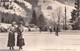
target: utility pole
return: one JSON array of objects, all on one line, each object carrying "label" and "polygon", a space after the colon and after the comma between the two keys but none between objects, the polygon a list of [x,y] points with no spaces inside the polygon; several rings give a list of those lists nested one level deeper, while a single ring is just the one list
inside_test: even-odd
[{"label": "utility pole", "polygon": [[67,11],[66,10],[66,6],[65,4],[65,28],[64,28],[66,31],[66,20],[67,14],[66,16],[67,12],[66,14]]},{"label": "utility pole", "polygon": [[68,0],[65,0],[65,13],[64,24],[64,30],[68,29],[67,28],[67,23],[66,25],[67,18],[67,14],[66,16],[67,12],[67,8],[66,10],[67,7],[66,4]]}]

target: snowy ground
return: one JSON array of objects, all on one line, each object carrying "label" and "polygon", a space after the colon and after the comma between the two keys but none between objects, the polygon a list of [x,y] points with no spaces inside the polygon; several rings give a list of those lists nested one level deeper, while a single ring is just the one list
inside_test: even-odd
[{"label": "snowy ground", "polygon": [[[80,32],[76,32],[78,31],[74,32],[61,32],[59,33],[59,37],[55,36],[54,31],[51,35],[49,32],[45,32],[39,33],[41,32],[26,32],[22,33],[24,34],[25,43],[27,44],[23,47],[23,51],[80,51]],[[9,51],[7,45],[6,47],[7,43],[8,33],[0,33],[0,51]],[[18,47],[15,46],[15,49],[17,49],[13,51],[18,51]]]}]

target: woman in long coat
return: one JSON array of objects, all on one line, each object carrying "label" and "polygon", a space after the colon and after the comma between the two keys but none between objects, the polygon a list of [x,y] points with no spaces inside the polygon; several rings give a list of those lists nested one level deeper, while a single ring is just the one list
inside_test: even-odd
[{"label": "woman in long coat", "polygon": [[8,42],[7,46],[11,48],[9,49],[14,49],[15,43],[15,31],[16,29],[15,22],[12,22],[12,25],[9,27],[8,32],[9,30],[8,38]]},{"label": "woman in long coat", "polygon": [[23,30],[22,22],[21,24],[20,22],[17,28],[17,34],[18,32],[17,39],[17,47],[18,45],[19,49],[22,49],[22,46],[26,45],[25,44],[24,39],[22,34]]}]

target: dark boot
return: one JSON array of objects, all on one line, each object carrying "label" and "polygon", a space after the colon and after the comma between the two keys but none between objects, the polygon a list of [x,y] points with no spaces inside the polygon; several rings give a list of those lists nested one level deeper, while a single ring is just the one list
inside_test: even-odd
[{"label": "dark boot", "polygon": [[20,49],[22,49],[21,45],[19,48]]},{"label": "dark boot", "polygon": [[11,50],[11,46],[9,49]]},{"label": "dark boot", "polygon": [[14,47],[12,47],[12,50],[14,50]]}]

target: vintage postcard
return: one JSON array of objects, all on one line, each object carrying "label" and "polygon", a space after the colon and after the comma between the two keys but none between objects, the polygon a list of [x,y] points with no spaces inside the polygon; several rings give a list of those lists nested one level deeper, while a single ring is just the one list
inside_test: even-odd
[{"label": "vintage postcard", "polygon": [[0,0],[0,51],[80,51],[80,0]]}]

